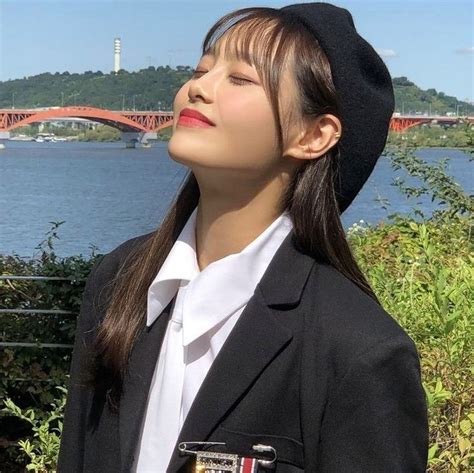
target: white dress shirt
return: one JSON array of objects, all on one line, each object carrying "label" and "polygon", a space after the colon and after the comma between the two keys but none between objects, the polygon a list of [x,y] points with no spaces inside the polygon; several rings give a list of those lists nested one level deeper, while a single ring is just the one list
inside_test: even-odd
[{"label": "white dress shirt", "polygon": [[284,212],[257,237],[240,252],[229,255],[213,262],[200,271],[197,261],[195,239],[196,207],[149,288],[147,304],[147,327],[152,324],[175,296],[170,319],[152,380],[142,428],[132,471],[137,473],[166,472],[178,436],[194,399],[212,363],[241,314],[278,248],[293,227],[288,212]]}]

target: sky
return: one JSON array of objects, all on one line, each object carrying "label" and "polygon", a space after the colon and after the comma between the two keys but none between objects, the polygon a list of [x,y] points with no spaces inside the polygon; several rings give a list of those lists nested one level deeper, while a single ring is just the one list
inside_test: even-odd
[{"label": "sky", "polygon": [[[241,1],[216,0],[212,1],[148,0],[0,0],[0,81],[26,77],[42,73],[100,71],[110,73],[114,68],[113,38],[121,37],[121,67],[131,72],[151,66],[168,65],[173,68],[179,65],[196,66],[200,57],[202,42],[207,31],[218,18],[233,10],[254,6],[279,7],[298,2],[290,1]],[[433,88],[462,100],[474,101],[474,39],[473,2],[454,0],[371,0],[330,1],[329,3],[348,9],[352,15],[358,33],[372,45],[384,60],[392,77],[405,76],[423,89]]]}]

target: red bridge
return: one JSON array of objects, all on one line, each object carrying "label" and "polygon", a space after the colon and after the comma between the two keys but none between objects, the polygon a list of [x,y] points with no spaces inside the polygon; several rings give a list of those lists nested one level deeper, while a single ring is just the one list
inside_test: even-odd
[{"label": "red bridge", "polygon": [[9,138],[9,132],[15,129],[32,123],[65,118],[81,118],[105,124],[118,129],[122,132],[122,140],[126,142],[128,147],[134,147],[136,142],[157,138],[157,132],[173,125],[173,112],[149,111],[112,111],[98,108],[81,106],[71,106],[69,107],[62,107],[39,109],[0,109],[0,138]]},{"label": "red bridge", "polygon": [[[86,119],[108,125],[118,129],[122,132],[122,140],[126,142],[127,147],[134,147],[136,142],[146,141],[148,139],[156,139],[158,131],[173,125],[173,112],[149,111],[114,111],[92,107],[80,106],[70,106],[66,107],[59,107],[36,109],[0,109],[0,139],[9,139],[9,132],[17,128],[36,122],[65,118],[77,118]],[[390,122],[390,130],[397,132],[402,132],[410,128],[424,124],[438,124],[451,125],[465,120],[470,123],[474,123],[474,117],[456,117],[409,115],[402,116],[395,113]]]},{"label": "red bridge", "polygon": [[406,131],[407,129],[425,124],[434,124],[451,126],[458,123],[465,122],[472,124],[474,121],[474,117],[459,117],[437,116],[413,115],[393,115],[390,124],[390,131],[401,132]]},{"label": "red bridge", "polygon": [[134,131],[155,132],[172,125],[173,113],[169,112],[112,111],[91,107],[75,106],[64,107],[41,109],[0,109],[0,131],[9,131],[22,126],[37,122],[54,119],[66,118],[80,118],[87,119],[109,125],[123,131],[130,132]]}]

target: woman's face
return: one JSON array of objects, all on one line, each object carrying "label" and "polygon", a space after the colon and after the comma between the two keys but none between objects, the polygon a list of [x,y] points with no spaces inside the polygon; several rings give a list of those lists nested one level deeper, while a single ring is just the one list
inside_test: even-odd
[{"label": "woman's face", "polygon": [[[212,169],[220,171],[219,176],[227,170],[232,172],[232,176],[258,179],[272,175],[282,167],[284,159],[278,154],[276,125],[269,99],[254,67],[231,58],[224,58],[222,53],[224,48],[218,48],[217,56],[204,55],[196,66],[194,76],[179,89],[174,101],[173,133],[168,146],[168,152],[173,159],[192,169],[198,175],[201,168],[205,168],[206,176]],[[179,123],[180,112],[185,108],[189,108],[200,111],[216,125],[204,128],[194,128]],[[288,77],[282,77],[282,88],[285,92],[282,99],[282,109],[291,102],[295,87]],[[227,39],[225,34],[219,41],[220,44]]]}]

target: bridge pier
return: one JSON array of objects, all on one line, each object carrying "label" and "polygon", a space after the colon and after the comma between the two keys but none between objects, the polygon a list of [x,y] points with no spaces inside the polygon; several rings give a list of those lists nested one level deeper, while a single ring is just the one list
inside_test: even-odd
[{"label": "bridge pier", "polygon": [[131,149],[135,148],[136,143],[140,141],[141,136],[140,138],[141,133],[139,132],[122,132],[121,135],[121,140],[126,143],[125,144],[127,149]]},{"label": "bridge pier", "polygon": [[142,143],[146,144],[149,139],[153,140],[157,140],[158,138],[158,133],[156,132],[148,132],[144,134],[142,141]]},{"label": "bridge pier", "polygon": [[8,131],[0,131],[0,149],[4,149],[5,147],[5,141],[9,140],[10,138],[10,132]]},{"label": "bridge pier", "polygon": [[157,139],[157,132],[121,132],[121,139],[125,144],[127,149],[131,149],[135,148],[137,143],[146,144],[148,139]]}]

